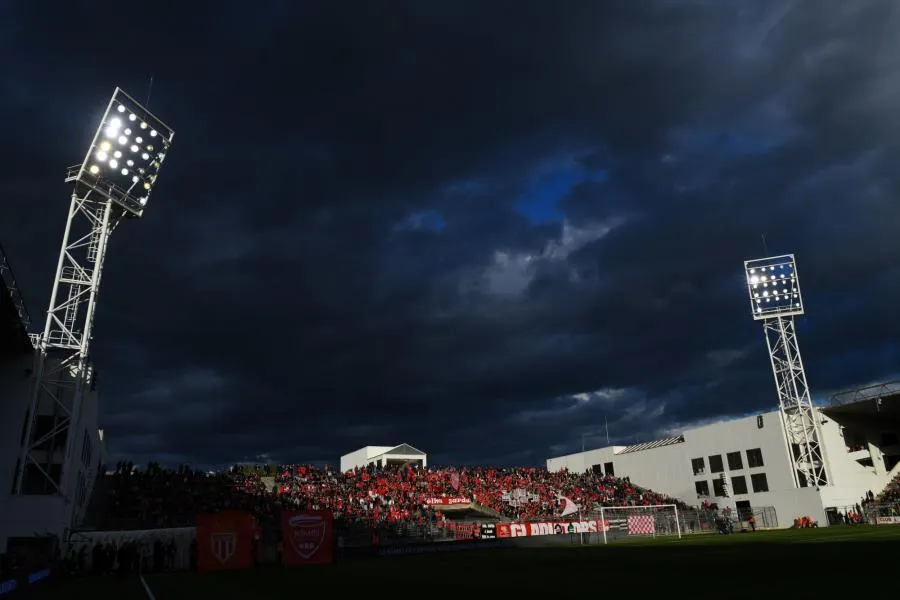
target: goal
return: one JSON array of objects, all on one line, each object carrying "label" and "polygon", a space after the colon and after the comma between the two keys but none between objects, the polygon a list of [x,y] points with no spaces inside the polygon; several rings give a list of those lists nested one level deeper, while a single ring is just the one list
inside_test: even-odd
[{"label": "goal", "polygon": [[682,533],[678,509],[674,503],[664,505],[605,507],[600,507],[598,518],[602,525],[598,529],[602,530],[602,538],[604,544],[620,540],[665,536],[672,536],[681,539]]}]

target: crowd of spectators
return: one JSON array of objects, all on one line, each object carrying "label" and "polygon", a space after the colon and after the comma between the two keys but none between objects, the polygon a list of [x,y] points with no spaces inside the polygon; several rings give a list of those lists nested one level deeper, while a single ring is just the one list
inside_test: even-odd
[{"label": "crowd of spectators", "polygon": [[229,509],[248,510],[261,519],[276,517],[281,508],[330,510],[340,524],[371,526],[402,524],[422,525],[441,520],[440,505],[429,504],[428,499],[445,497],[465,498],[506,518],[523,519],[541,519],[559,515],[566,497],[586,511],[600,506],[626,506],[671,503],[675,500],[634,485],[629,480],[594,473],[572,474],[565,471],[550,472],[542,468],[424,468],[408,465],[384,468],[359,468],[343,473],[302,464],[277,467],[235,467],[224,473],[201,472],[182,466],[172,471],[152,462],[144,469],[135,469],[131,463],[121,463],[105,478],[106,502],[103,527],[113,529],[161,528],[191,525],[197,513]]},{"label": "crowd of spectators", "polygon": [[184,465],[172,470],[151,462],[145,469],[135,469],[131,463],[119,463],[114,472],[107,474],[104,481],[106,490],[104,524],[106,529],[151,529],[194,525],[196,513],[214,512],[227,509],[247,510],[259,516],[272,514],[274,506],[257,473],[234,471],[222,473],[211,473],[194,470]]},{"label": "crowd of spectators", "polygon": [[372,468],[341,473],[329,470],[321,470],[305,465],[290,465],[284,467],[277,477],[274,495],[284,507],[331,511],[338,521],[351,525],[373,525],[411,523],[422,525],[436,520],[437,514],[425,502],[426,496],[433,495],[428,480],[429,471],[409,468],[398,468],[383,470]]},{"label": "crowd of spectators", "polygon": [[[90,571],[96,575],[117,572],[124,574],[142,572],[146,573],[167,571],[175,568],[176,544],[171,539],[167,544],[159,540],[147,542],[129,540],[119,544],[109,541],[103,543],[97,542],[92,545],[70,546],[65,558],[65,568],[67,573],[72,574],[88,572],[87,565],[90,564]],[[195,544],[192,544],[191,550],[195,551]]]},{"label": "crowd of spectators", "polygon": [[900,473],[891,480],[881,492],[877,495],[870,491],[862,498],[861,506],[869,509],[873,509],[877,507],[892,507],[896,510],[896,505],[900,504]]},{"label": "crowd of spectators", "polygon": [[[618,478],[593,472],[575,474],[564,471],[551,472],[543,468],[515,468],[507,469],[479,468],[463,472],[459,477],[460,485],[466,495],[470,496],[480,504],[493,509],[510,518],[532,519],[549,517],[559,513],[560,500],[565,496],[586,511],[598,506],[642,506],[677,503],[676,500],[632,484],[628,478]],[[451,484],[456,479],[451,471],[449,477]]]},{"label": "crowd of spectators", "polygon": [[900,503],[900,474],[898,474],[886,487],[878,497],[877,502],[885,504],[893,504]]}]

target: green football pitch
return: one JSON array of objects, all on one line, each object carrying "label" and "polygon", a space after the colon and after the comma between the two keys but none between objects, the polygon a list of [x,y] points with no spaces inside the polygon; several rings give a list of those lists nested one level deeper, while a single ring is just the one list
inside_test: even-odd
[{"label": "green football pitch", "polygon": [[252,571],[206,574],[176,573],[145,576],[146,588],[140,578],[88,577],[67,582],[51,582],[28,591],[22,598],[90,598],[94,600],[169,599],[296,599],[313,593],[324,597],[413,599],[452,598],[467,600],[475,598],[587,598],[607,595],[617,599],[684,597],[729,599],[746,598],[845,598],[858,593],[897,591],[900,556],[900,526],[832,528],[747,533],[727,536],[707,535],[671,539],[631,540],[602,545],[569,545],[501,548],[348,561],[332,565],[288,568],[270,567]]}]

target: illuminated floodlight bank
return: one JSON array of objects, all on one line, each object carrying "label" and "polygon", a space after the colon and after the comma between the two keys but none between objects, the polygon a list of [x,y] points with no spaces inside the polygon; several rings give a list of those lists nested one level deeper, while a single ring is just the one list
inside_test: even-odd
[{"label": "illuminated floodlight bank", "polygon": [[[81,164],[68,168],[65,180],[74,184],[43,333],[37,337],[29,408],[26,412],[14,489],[15,494],[59,494],[65,501],[67,516],[53,522],[77,524],[77,497],[90,497],[92,479],[97,473],[89,469],[81,446],[83,438],[77,428],[83,425],[82,412],[86,394],[95,384],[90,352],[99,289],[110,235],[125,218],[142,216],[172,142],[173,130],[120,89],[116,87]],[[39,418],[53,414],[53,427],[49,430],[37,426]],[[63,528],[54,535],[64,535]]]},{"label": "illuminated floodlight bank", "polygon": [[116,88],[95,135],[88,153],[80,166],[70,168],[66,181],[76,181],[108,197],[125,209],[130,216],[141,216],[156,182],[162,165],[171,146],[174,132],[147,109],[120,89]]},{"label": "illuminated floodlight bank", "polygon": [[803,315],[804,308],[794,256],[792,254],[745,261],[745,277],[752,312],[754,319],[760,320],[784,316]]},{"label": "illuminated floodlight bank", "polygon": [[794,255],[783,255],[744,262],[746,284],[753,317],[762,324],[777,392],[785,437],[786,449],[792,461],[792,477],[796,488],[809,487],[819,488],[829,485],[828,467],[821,443],[821,434],[816,410],[813,405],[796,334],[794,317],[805,313]]}]

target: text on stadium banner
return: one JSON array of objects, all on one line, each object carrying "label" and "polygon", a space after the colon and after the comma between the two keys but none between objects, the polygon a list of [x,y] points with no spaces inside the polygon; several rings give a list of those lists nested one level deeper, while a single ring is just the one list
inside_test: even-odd
[{"label": "text on stadium banner", "polygon": [[481,524],[479,537],[483,540],[492,540],[497,538],[496,524],[495,523],[485,523]]},{"label": "text on stadium banner", "polygon": [[329,511],[282,511],[282,555],[284,564],[288,565],[329,563],[333,561],[333,514]]},{"label": "text on stadium banner", "polygon": [[[570,533],[593,533],[602,532],[605,524],[605,529],[609,531],[609,522],[597,520],[570,521],[562,521],[519,523],[497,523],[496,528],[496,538],[525,537],[551,535],[560,535]],[[571,524],[573,531],[568,531]]]},{"label": "text on stadium banner", "polygon": [[430,506],[437,505],[447,505],[470,504],[471,500],[467,498],[459,497],[431,497],[425,499],[425,503]]}]

